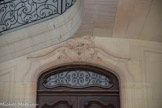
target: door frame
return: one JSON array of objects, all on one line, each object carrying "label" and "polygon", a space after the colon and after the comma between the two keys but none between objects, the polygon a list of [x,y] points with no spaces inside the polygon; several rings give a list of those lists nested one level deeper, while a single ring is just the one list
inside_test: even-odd
[{"label": "door frame", "polygon": [[[120,95],[119,96],[120,102],[119,101],[120,107],[121,108],[121,100],[120,85],[120,81],[118,77],[119,76],[117,76],[112,72],[109,70],[107,70],[103,68],[97,66],[86,64],[68,64],[70,65],[65,65],[56,67],[51,69],[47,71],[46,71],[39,76],[37,83],[37,91],[38,89],[39,84],[40,86],[40,82],[38,81],[43,80],[39,78],[42,78],[43,74],[45,76],[49,74],[56,74],[66,71],[68,69],[72,69],[70,70],[77,69],[84,69],[82,70],[86,69],[84,70],[88,69],[93,71],[91,72],[93,72],[104,75],[105,76],[107,76],[111,74],[112,75],[116,78],[118,82],[117,83],[118,85],[116,86],[120,87],[118,89],[118,93],[116,92],[116,94]],[[37,92],[37,103],[38,101],[38,90]],[[115,92],[109,92],[110,93],[115,93]],[[105,92],[105,95],[106,93],[106,92],[105,91],[107,90],[103,91]],[[44,93],[47,93],[45,90]],[[77,95],[80,95],[78,92]],[[96,92],[94,91],[96,94],[97,92],[96,90]],[[107,93],[107,95],[108,93],[107,91]]]}]

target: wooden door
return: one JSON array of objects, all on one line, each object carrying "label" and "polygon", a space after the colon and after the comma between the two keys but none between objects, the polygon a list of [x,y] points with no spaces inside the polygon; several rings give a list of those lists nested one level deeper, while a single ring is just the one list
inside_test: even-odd
[{"label": "wooden door", "polygon": [[37,108],[120,108],[120,99],[119,82],[115,75],[114,75],[110,72],[101,68],[87,65],[69,65],[67,66],[59,67],[51,70],[41,75],[38,81],[37,100],[37,104],[38,104]]}]

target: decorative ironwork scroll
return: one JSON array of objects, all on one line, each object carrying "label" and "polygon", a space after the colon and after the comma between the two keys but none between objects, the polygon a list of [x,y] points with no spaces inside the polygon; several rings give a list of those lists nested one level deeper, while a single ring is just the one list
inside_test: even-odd
[{"label": "decorative ironwork scroll", "polygon": [[80,88],[87,87],[96,86],[104,88],[108,88],[112,87],[113,83],[112,79],[106,76],[96,73],[88,71],[85,71],[77,70],[75,71],[68,71],[60,73],[53,75],[52,75],[48,77],[44,80],[43,85],[48,88],[52,88],[60,86],[63,86],[75,88]]},{"label": "decorative ironwork scroll", "polygon": [[11,31],[14,29],[19,29],[33,24],[38,23],[42,21],[50,19],[62,14],[76,2],[76,0],[0,0],[0,34],[5,34],[3,33]]}]

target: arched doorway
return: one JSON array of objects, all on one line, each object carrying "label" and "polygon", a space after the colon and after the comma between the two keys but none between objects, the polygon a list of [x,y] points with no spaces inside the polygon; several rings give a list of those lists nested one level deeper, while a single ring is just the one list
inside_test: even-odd
[{"label": "arched doorway", "polygon": [[109,71],[95,66],[87,65],[65,65],[67,66],[63,66],[52,69],[46,72],[40,76],[38,80],[37,93],[37,104],[38,104],[37,108],[120,108],[120,95],[119,82],[116,76]]}]

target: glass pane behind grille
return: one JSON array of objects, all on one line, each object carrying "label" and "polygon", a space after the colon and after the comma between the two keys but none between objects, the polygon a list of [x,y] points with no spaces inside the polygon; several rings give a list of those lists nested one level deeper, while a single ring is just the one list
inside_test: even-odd
[{"label": "glass pane behind grille", "polygon": [[113,85],[110,80],[111,79],[103,75],[96,73],[88,71],[83,71],[77,70],[75,71],[68,71],[57,74],[50,76],[45,80],[44,85],[45,87],[49,88],[53,88],[59,86],[66,86],[75,88],[79,88],[92,86],[96,86],[105,88],[109,88]]}]

